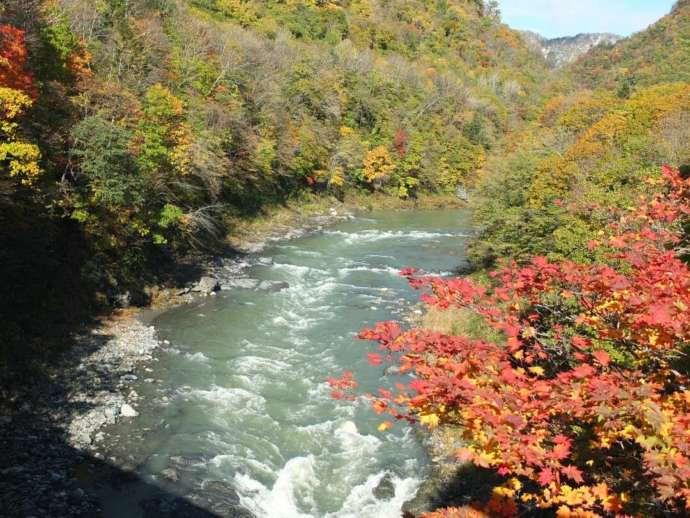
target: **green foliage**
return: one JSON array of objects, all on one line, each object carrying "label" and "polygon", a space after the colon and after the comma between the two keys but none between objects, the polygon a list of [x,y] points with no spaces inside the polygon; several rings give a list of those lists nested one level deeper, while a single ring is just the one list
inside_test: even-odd
[{"label": "green foliage", "polygon": [[181,208],[171,204],[166,204],[161,211],[160,218],[158,224],[161,228],[166,229],[178,224],[183,220],[184,214]]},{"label": "green foliage", "polygon": [[110,210],[118,207],[138,210],[144,205],[143,180],[139,174],[136,159],[129,149],[129,144],[132,137],[130,132],[98,116],[94,116],[83,119],[73,130],[72,134],[74,142],[71,151],[71,156],[79,165],[81,177],[77,187],[91,203],[104,206]]}]

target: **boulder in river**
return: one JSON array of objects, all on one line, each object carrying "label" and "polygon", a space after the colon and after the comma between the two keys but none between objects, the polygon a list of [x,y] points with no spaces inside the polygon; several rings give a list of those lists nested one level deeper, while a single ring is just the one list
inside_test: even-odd
[{"label": "boulder in river", "polygon": [[208,294],[220,290],[220,284],[219,280],[213,277],[207,276],[203,276],[198,282],[192,289],[192,291],[197,292],[204,293]]},{"label": "boulder in river", "polygon": [[395,495],[395,488],[391,477],[389,473],[386,473],[381,479],[373,491],[373,495],[379,500],[388,500],[392,499]]},{"label": "boulder in river", "polygon": [[176,470],[172,468],[166,468],[161,471],[161,475],[163,478],[172,482],[176,482],[180,479]]}]

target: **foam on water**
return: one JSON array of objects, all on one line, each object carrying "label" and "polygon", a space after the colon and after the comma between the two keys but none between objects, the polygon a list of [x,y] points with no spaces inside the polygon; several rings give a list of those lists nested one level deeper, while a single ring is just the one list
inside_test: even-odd
[{"label": "foam on water", "polygon": [[349,267],[337,269],[340,277],[345,277],[349,274],[355,272],[367,272],[379,274],[383,274],[395,276],[399,276],[399,268],[389,267],[377,267],[359,266],[354,267]]},{"label": "foam on water", "polygon": [[[335,449],[329,448],[324,456],[311,454],[290,459],[278,472],[272,485],[262,483],[246,473],[237,474],[234,479],[242,504],[259,518],[314,518],[318,517],[337,518],[389,518],[398,514],[403,504],[418,487],[420,480],[415,477],[400,477],[390,471],[379,471],[361,479],[361,473],[382,443],[380,439],[373,436],[360,434],[354,422],[350,421],[340,422],[329,421],[301,428],[312,433],[334,438],[337,442]],[[337,510],[329,511],[319,509],[318,500],[323,493],[344,490],[342,505]],[[392,498],[381,500],[375,496],[375,490],[385,475],[389,477],[394,489]],[[324,473],[324,469],[329,461],[325,455],[341,457],[343,463],[332,473]]]},{"label": "foam on water", "polygon": [[313,507],[314,503],[310,496],[312,492],[315,479],[314,463],[315,459],[313,455],[290,459],[280,471],[276,481],[270,489],[247,475],[237,474],[234,478],[236,488],[240,494],[240,503],[258,517],[303,518],[312,518],[312,513],[300,511],[303,506]]},{"label": "foam on water", "polygon": [[[344,502],[342,508],[336,512],[326,514],[325,518],[389,518],[399,516],[402,506],[417,490],[421,483],[420,479],[415,477],[401,478],[388,472],[379,472],[367,478],[364,483],[354,487]],[[390,476],[394,489],[394,497],[386,500],[380,500],[375,496],[374,491],[386,475]]]},{"label": "foam on water", "polygon": [[184,354],[185,358],[191,361],[198,362],[207,362],[210,360],[209,359],[204,353],[200,352],[196,352],[194,353],[186,353]]},{"label": "foam on water", "polygon": [[208,390],[194,389],[187,391],[181,391],[181,395],[184,397],[203,400],[215,407],[220,407],[244,413],[265,414],[265,408],[266,402],[265,398],[261,395],[239,387],[225,387],[215,386]]},{"label": "foam on water", "polygon": [[289,274],[298,277],[303,277],[310,274],[322,274],[320,275],[328,274],[328,271],[317,268],[293,264],[283,263],[274,263],[272,267],[278,270],[283,270]]},{"label": "foam on water", "polygon": [[469,234],[460,233],[434,232],[413,230],[407,231],[396,231],[366,230],[355,232],[347,232],[336,230],[326,230],[325,235],[341,237],[348,244],[369,243],[393,239],[406,241],[407,240],[427,240],[431,241],[446,238],[452,238],[469,237]]},{"label": "foam on water", "polygon": [[274,357],[270,358],[263,356],[256,356],[250,355],[236,358],[230,362],[230,367],[233,372],[240,372],[246,375],[253,374],[258,374],[267,372],[276,373],[281,371],[290,369],[291,365],[287,362]]}]

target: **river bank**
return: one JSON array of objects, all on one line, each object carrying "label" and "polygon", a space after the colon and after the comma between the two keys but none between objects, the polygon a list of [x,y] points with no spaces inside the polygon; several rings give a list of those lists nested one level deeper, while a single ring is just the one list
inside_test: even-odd
[{"label": "river bank", "polygon": [[[13,495],[0,505],[1,514],[8,516],[68,516],[91,515],[100,512],[99,492],[94,483],[95,477],[109,485],[123,476],[121,466],[114,468],[115,459],[108,458],[108,448],[101,429],[123,419],[128,420],[136,417],[141,397],[130,386],[136,382],[156,384],[159,380],[149,377],[151,363],[156,361],[154,351],[167,345],[157,338],[155,328],[146,324],[148,315],[135,308],[118,312],[95,328],[76,337],[75,346],[41,376],[31,381],[20,391],[7,395],[0,417],[0,443],[5,451],[11,452],[0,488],[3,494]],[[339,220],[350,218],[357,207],[350,206],[346,209],[341,205],[327,208],[327,212],[306,213],[287,209],[292,215],[288,217],[281,211],[281,218],[291,224],[248,226],[243,243],[245,253],[257,254],[272,242],[298,237],[321,230]],[[229,260],[222,258],[210,261],[205,273],[232,289],[230,281],[242,279],[247,257],[240,255]],[[167,299],[166,304],[188,302],[207,293],[193,291],[194,285],[169,289],[180,295],[178,300]],[[167,500],[158,498],[151,515],[160,515],[162,505],[169,510],[188,505],[182,500],[170,496]],[[133,473],[136,466],[130,466],[125,472]],[[263,233],[262,227],[271,230]]]},{"label": "river bank", "polygon": [[129,310],[114,315],[89,332],[76,336],[74,346],[42,372],[11,392],[3,394],[0,422],[0,446],[6,459],[0,480],[0,516],[87,516],[98,512],[99,508],[95,495],[89,492],[79,475],[96,468],[94,461],[103,460],[103,455],[98,452],[103,436],[100,429],[122,417],[133,417],[138,396],[127,385],[138,378],[135,373],[144,362],[153,360],[152,352],[160,345],[151,326],[147,326],[137,319],[137,312]]}]

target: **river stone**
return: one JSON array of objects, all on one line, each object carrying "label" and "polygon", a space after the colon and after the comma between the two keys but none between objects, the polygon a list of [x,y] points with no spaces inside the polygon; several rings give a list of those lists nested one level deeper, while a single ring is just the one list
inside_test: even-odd
[{"label": "river stone", "polygon": [[172,468],[166,468],[161,471],[161,476],[166,479],[173,482],[176,482],[180,479],[176,470]]},{"label": "river stone", "polygon": [[196,292],[205,293],[211,293],[216,291],[220,289],[220,285],[219,280],[213,277],[205,276],[204,275],[192,289],[192,291]]},{"label": "river stone", "polygon": [[240,278],[236,279],[231,279],[224,282],[222,286],[222,290],[227,290],[235,288],[244,289],[248,289],[252,290],[257,288],[261,282],[257,279],[245,278]]},{"label": "river stone", "polygon": [[379,500],[388,500],[392,499],[395,495],[395,488],[393,482],[389,473],[386,473],[382,478],[378,484],[374,489],[372,494]]},{"label": "river stone", "polygon": [[139,415],[138,413],[131,405],[127,404],[123,404],[121,407],[120,412],[122,416],[127,417],[135,417]]},{"label": "river stone", "polygon": [[205,481],[202,487],[204,492],[212,494],[213,496],[212,500],[217,498],[221,498],[227,502],[236,505],[240,502],[239,496],[234,488],[229,484],[219,481]]},{"label": "river stone", "polygon": [[290,287],[289,283],[282,281],[262,281],[257,288],[258,290],[269,291],[280,291],[286,289]]}]

